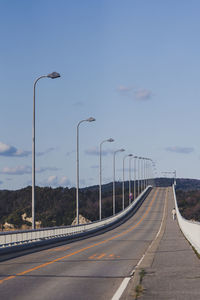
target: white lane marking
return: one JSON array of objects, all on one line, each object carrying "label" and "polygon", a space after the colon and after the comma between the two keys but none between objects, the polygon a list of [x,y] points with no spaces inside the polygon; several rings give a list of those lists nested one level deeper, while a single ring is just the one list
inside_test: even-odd
[{"label": "white lane marking", "polygon": [[[130,280],[134,274],[136,267],[137,269],[142,262],[146,254],[152,246],[154,242],[157,238],[159,235],[161,231],[162,226],[163,226],[165,214],[166,209],[166,205],[167,201],[166,202],[167,195],[166,193],[164,208],[161,224],[158,232],[156,236],[152,242],[149,246],[145,253],[140,260],[136,266],[132,271],[129,277],[124,278],[124,279],[118,289],[114,295],[111,300],[119,300],[127,286]],[[168,188],[167,191],[168,193]]]},{"label": "white lane marking", "polygon": [[124,279],[118,289],[114,295],[111,300],[119,300],[127,286],[131,278],[132,277],[128,277],[124,278]]}]

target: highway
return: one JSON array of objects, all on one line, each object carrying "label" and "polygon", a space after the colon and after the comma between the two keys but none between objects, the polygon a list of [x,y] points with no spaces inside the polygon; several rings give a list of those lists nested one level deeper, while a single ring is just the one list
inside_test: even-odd
[{"label": "highway", "polygon": [[167,199],[167,188],[154,188],[147,197],[139,209],[129,220],[117,227],[100,235],[93,236],[89,238],[71,242],[54,247],[7,260],[0,263],[0,300],[18,299],[23,300],[44,299],[61,299],[86,300],[111,299],[125,278],[130,278],[133,271],[159,230],[163,214],[165,199]]}]

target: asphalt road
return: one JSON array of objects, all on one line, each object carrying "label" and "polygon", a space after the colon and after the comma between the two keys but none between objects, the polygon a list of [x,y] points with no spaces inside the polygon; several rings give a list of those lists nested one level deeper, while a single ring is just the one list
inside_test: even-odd
[{"label": "asphalt road", "polygon": [[21,299],[31,300],[36,299],[51,300],[55,299],[86,300],[111,299],[120,285],[124,278],[129,277],[134,268],[137,264],[156,235],[159,229],[161,223],[166,192],[166,188],[157,188],[152,190],[139,209],[128,221],[112,230],[96,236],[74,242],[68,243],[55,247],[8,260],[0,263],[0,300]]}]

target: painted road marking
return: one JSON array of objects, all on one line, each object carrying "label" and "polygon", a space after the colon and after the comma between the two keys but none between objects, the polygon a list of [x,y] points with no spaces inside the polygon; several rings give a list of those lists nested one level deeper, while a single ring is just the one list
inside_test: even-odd
[{"label": "painted road marking", "polygon": [[46,250],[48,252],[53,252],[56,251],[54,252],[60,251],[64,251],[70,249],[70,247],[68,246],[61,246],[63,247],[58,247]]},{"label": "painted road marking", "polygon": [[95,254],[89,257],[89,259],[93,260],[100,259],[106,256],[106,253],[102,253],[104,254]]},{"label": "painted road marking", "polygon": [[93,255],[89,257],[89,259],[94,260],[100,260],[101,258],[108,259],[112,258],[113,259],[119,258],[121,257],[114,254],[107,255],[106,253],[101,253],[103,254],[93,254]]},{"label": "painted road marking", "polygon": [[132,271],[130,274],[130,276],[125,278],[124,279],[119,287],[115,293],[111,300],[120,300],[120,299],[126,288],[127,287],[130,280],[133,276],[135,272],[136,268],[140,267],[139,266],[142,262],[146,254],[149,250],[159,235],[161,231],[161,229],[163,225],[165,215],[167,200],[168,196],[167,191],[168,193],[168,188],[165,195],[165,203],[163,215],[161,224],[158,232],[156,236],[146,251],[145,254],[144,253],[134,269]]},{"label": "painted road marking", "polygon": [[111,300],[119,300],[127,286],[131,278],[132,277],[126,277],[122,282],[120,286],[114,295]]},{"label": "painted road marking", "polygon": [[93,248],[100,245],[104,244],[108,242],[124,235],[135,229],[145,218],[148,214],[156,198],[156,196],[158,192],[158,190],[156,190],[154,196],[145,212],[139,221],[133,226],[121,233],[112,237],[92,245],[85,247],[61,257],[45,263],[32,268],[26,270],[15,275],[4,278],[0,280],[0,284],[1,284],[5,281],[15,278],[18,276],[22,276],[31,272],[45,267],[54,263],[62,260],[80,253],[85,251],[86,250]]},{"label": "painted road marking", "polygon": [[70,249],[70,247],[66,246],[68,247],[64,246],[62,247],[58,247],[50,249],[45,250],[48,252],[53,252],[56,251],[54,252],[60,251],[64,251]]}]

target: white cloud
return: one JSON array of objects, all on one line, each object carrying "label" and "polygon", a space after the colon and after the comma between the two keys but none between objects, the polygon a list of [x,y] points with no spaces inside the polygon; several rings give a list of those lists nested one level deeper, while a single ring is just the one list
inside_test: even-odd
[{"label": "white cloud", "polygon": [[194,152],[194,148],[192,147],[186,147],[175,146],[171,147],[166,147],[165,150],[168,151],[178,153],[185,154],[189,154],[193,152]]},{"label": "white cloud", "polygon": [[66,186],[71,185],[71,181],[65,176],[64,176],[60,179],[59,183],[63,186],[64,184]]},{"label": "white cloud", "polygon": [[38,156],[42,156],[46,154],[55,150],[56,149],[52,147],[50,148],[49,148],[46,150],[42,152],[37,152],[36,155]]},{"label": "white cloud", "polygon": [[47,183],[52,185],[56,185],[58,180],[57,176],[53,175],[51,176],[49,176],[47,180]]},{"label": "white cloud", "polygon": [[31,154],[31,151],[27,151],[18,149],[16,147],[0,142],[0,154],[1,156],[16,157],[23,157],[27,156]]},{"label": "white cloud", "polygon": [[44,181],[44,185],[46,185],[56,187],[63,186],[67,186],[71,185],[71,183],[69,179],[65,176],[64,176],[60,178],[57,177],[59,176],[54,175],[50,175],[52,176],[49,176],[46,183]]},{"label": "white cloud", "polygon": [[32,172],[32,168],[28,166],[18,166],[16,167],[4,167],[0,173],[10,175],[19,175],[30,174]]},{"label": "white cloud", "polygon": [[[99,156],[100,152],[99,154],[99,150],[96,146],[96,148],[93,148],[85,150],[85,154],[90,155]],[[103,156],[105,156],[109,154],[112,154],[113,152],[113,150],[109,149],[105,150],[101,150],[103,151],[101,152]]]},{"label": "white cloud", "polygon": [[150,90],[144,89],[139,89],[141,90],[137,90],[134,92],[135,94],[136,99],[141,100],[147,100],[151,98],[152,96],[152,92]]},{"label": "white cloud", "polygon": [[131,91],[133,89],[131,87],[127,87],[127,86],[120,85],[117,89],[118,92],[122,93],[126,93]]},{"label": "white cloud", "polygon": [[140,100],[146,100],[150,99],[153,95],[153,93],[149,90],[144,88],[138,89],[121,85],[121,86],[118,87],[117,90],[120,94],[124,96],[128,96],[128,98],[130,98]]},{"label": "white cloud", "polygon": [[41,168],[36,168],[36,172],[38,173],[42,173],[46,171],[57,171],[61,169],[54,167],[39,167]]},{"label": "white cloud", "polygon": [[[28,166],[19,166],[15,167],[4,167],[0,173],[2,174],[13,175],[18,175],[31,174],[32,172],[32,167]],[[36,168],[36,172],[38,173],[42,173],[46,171],[56,171],[60,169],[53,167],[44,167],[42,168]]]}]

